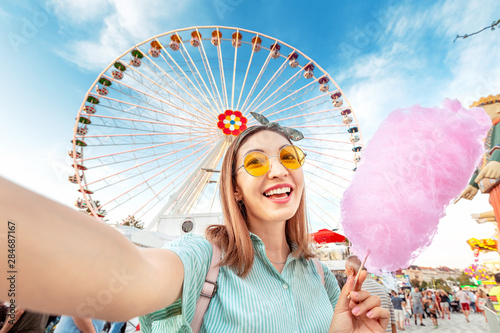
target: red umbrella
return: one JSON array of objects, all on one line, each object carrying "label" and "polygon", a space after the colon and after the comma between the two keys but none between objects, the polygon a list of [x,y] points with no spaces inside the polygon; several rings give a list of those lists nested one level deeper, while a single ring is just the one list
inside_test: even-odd
[{"label": "red umbrella", "polygon": [[316,243],[335,243],[344,242],[346,237],[342,235],[330,230],[325,229],[321,229],[315,233],[312,233],[311,235]]}]

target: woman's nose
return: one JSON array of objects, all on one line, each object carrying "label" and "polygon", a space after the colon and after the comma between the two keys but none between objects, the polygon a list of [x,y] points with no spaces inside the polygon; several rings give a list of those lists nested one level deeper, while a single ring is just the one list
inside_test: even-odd
[{"label": "woman's nose", "polygon": [[281,164],[279,160],[279,156],[271,156],[270,158],[269,156],[270,162],[270,169],[268,173],[268,178],[272,179],[275,178],[284,177],[288,175],[288,169],[286,168]]}]

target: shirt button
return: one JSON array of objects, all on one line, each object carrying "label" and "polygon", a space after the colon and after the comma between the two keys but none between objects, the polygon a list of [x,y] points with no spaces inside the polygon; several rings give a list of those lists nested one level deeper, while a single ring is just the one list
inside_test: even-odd
[{"label": "shirt button", "polygon": [[288,284],[284,283],[286,284],[283,284],[283,287],[285,290],[288,289]]}]

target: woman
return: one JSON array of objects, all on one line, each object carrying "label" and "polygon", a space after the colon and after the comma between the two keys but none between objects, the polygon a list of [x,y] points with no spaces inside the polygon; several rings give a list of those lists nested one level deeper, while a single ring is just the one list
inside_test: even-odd
[{"label": "woman", "polygon": [[483,289],[478,289],[477,296],[477,308],[478,312],[483,314],[484,317],[486,322],[487,322],[486,314],[485,313],[484,309],[488,298],[487,295]]},{"label": "woman", "polygon": [[448,295],[445,291],[441,289],[440,292],[441,303],[440,303],[442,310],[443,308],[442,319],[444,319],[444,315],[446,314],[448,315],[448,319],[451,319],[450,314],[450,300]]},{"label": "woman", "polygon": [[427,313],[433,322],[434,328],[438,328],[437,314],[438,316],[437,309],[437,302],[435,296],[431,290],[427,290],[424,302],[425,302],[424,306],[428,311]]},{"label": "woman", "polygon": [[[225,226],[212,226],[207,231],[207,238],[222,249],[223,256],[217,281],[218,289],[205,315],[201,331],[211,332],[230,331],[266,332],[273,331],[344,332],[383,332],[389,321],[389,312],[380,307],[380,300],[359,289],[366,275],[362,273],[356,286],[350,277],[341,293],[332,273],[325,268],[325,287],[321,283],[313,263],[307,228],[304,193],[303,156],[280,129],[259,126],[247,129],[231,144],[224,159],[221,174],[221,199]],[[145,332],[189,331],[196,303],[210,263],[213,248],[207,239],[190,234],[172,243],[165,249],[139,249],[111,228],[69,208],[59,205],[4,180],[0,180],[0,218],[16,222],[17,251],[22,254],[16,268],[25,277],[17,285],[18,302],[24,306],[40,311],[98,318],[114,321],[123,321],[143,315],[141,329]],[[7,299],[8,283],[0,278],[0,299]],[[0,236],[7,237],[5,227]]]}]

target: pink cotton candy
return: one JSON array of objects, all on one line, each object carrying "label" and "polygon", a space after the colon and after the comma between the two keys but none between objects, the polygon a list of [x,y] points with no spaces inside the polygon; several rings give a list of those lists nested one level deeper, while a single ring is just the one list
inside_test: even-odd
[{"label": "pink cotton candy", "polygon": [[371,252],[365,265],[370,272],[391,271],[407,267],[431,242],[437,231],[438,222],[445,214],[445,209],[453,198],[457,197],[466,186],[484,151],[483,141],[491,125],[491,120],[482,108],[463,109],[459,101],[445,100],[442,108],[424,108],[417,105],[410,108],[393,111],[383,123],[368,144],[362,155],[362,161],[349,188],[345,192],[341,204],[343,228],[347,237],[352,243],[352,252],[363,259],[367,252]]}]

